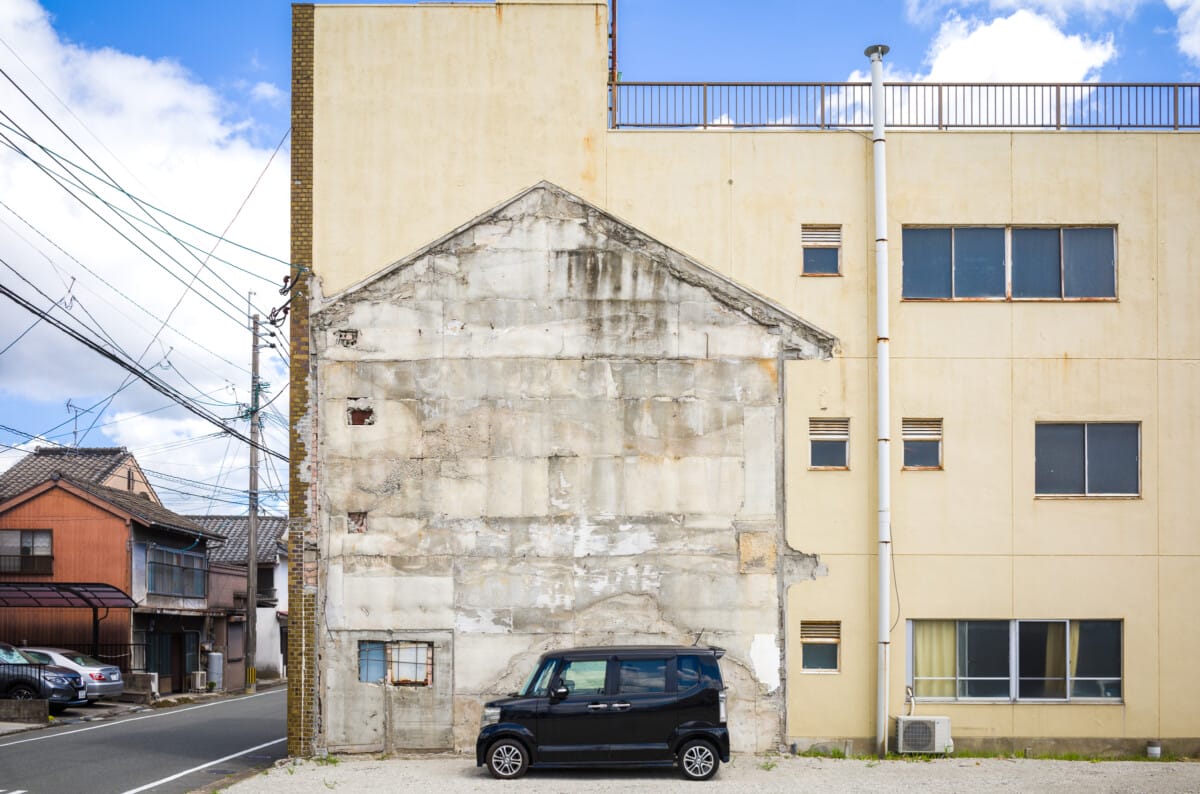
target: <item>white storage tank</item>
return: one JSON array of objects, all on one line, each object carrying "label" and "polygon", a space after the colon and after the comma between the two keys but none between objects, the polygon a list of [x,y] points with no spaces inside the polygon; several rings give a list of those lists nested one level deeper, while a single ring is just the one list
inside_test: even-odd
[{"label": "white storage tank", "polygon": [[215,690],[220,691],[224,689],[223,682],[224,660],[223,654],[218,652],[209,652],[207,659],[207,681],[212,684]]}]

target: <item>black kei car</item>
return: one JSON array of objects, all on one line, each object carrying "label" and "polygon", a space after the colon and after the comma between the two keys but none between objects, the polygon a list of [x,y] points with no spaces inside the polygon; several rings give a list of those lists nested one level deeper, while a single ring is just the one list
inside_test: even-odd
[{"label": "black kei car", "polygon": [[728,762],[730,741],[726,721],[726,697],[718,660],[725,653],[721,648],[686,646],[621,646],[561,650],[544,653],[521,689],[510,697],[485,703],[476,749],[477,765],[486,765],[494,778],[514,780],[531,768],[620,765],[667,766],[677,764],[685,779],[707,780],[715,774],[721,761]]},{"label": "black kei car", "polygon": [[46,699],[51,714],[59,714],[69,706],[80,705],[87,702],[85,686],[79,673],[64,667],[40,664],[10,644],[0,642],[0,698],[19,699]]}]

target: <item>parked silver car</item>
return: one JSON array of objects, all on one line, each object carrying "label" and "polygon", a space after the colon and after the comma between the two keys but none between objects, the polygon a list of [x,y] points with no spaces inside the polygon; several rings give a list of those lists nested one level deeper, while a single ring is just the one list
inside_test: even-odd
[{"label": "parked silver car", "polygon": [[48,700],[50,714],[60,714],[66,707],[86,703],[86,690],[79,673],[67,668],[40,663],[11,645],[0,641],[0,697],[23,700],[38,699]]},{"label": "parked silver car", "polygon": [[81,652],[61,648],[27,647],[20,649],[27,655],[32,657],[39,663],[65,667],[79,673],[86,686],[86,696],[89,703],[93,703],[101,699],[114,699],[123,693],[124,684],[120,669]]}]

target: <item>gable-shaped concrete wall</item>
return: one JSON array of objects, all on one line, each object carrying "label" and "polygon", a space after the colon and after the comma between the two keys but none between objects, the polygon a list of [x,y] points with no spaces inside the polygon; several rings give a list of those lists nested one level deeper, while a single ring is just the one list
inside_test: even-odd
[{"label": "gable-shaped concrete wall", "polygon": [[[322,636],[330,637],[322,664],[326,745],[333,749],[471,748],[483,699],[514,689],[544,649],[583,644],[699,641],[725,647],[735,747],[771,749],[781,740],[782,514],[780,361],[785,357],[828,355],[832,340],[559,190],[540,186],[371,281],[328,301],[313,317],[321,469],[317,479],[322,533]],[[359,682],[358,642],[404,640],[433,643],[435,669],[431,687]]]}]

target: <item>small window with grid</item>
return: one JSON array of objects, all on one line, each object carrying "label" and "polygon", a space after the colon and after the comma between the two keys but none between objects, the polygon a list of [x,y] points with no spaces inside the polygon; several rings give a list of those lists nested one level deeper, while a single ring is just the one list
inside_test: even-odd
[{"label": "small window with grid", "polygon": [[387,683],[397,686],[431,686],[433,682],[433,642],[386,641],[359,641],[358,648],[359,681],[369,683]]},{"label": "small window with grid", "polygon": [[943,432],[943,419],[928,419],[906,418],[902,420],[903,460],[903,468],[913,470],[939,470],[943,468],[942,448]]},{"label": "small window with grid", "polygon": [[822,418],[810,418],[810,468],[822,470],[845,470],[849,468],[849,418],[828,419]]},{"label": "small window with grid", "polygon": [[840,621],[801,621],[802,669],[808,672],[837,672],[840,668]]},{"label": "small window with grid", "polygon": [[841,276],[840,265],[841,226],[832,224],[803,224],[801,230],[803,254],[802,276]]}]

